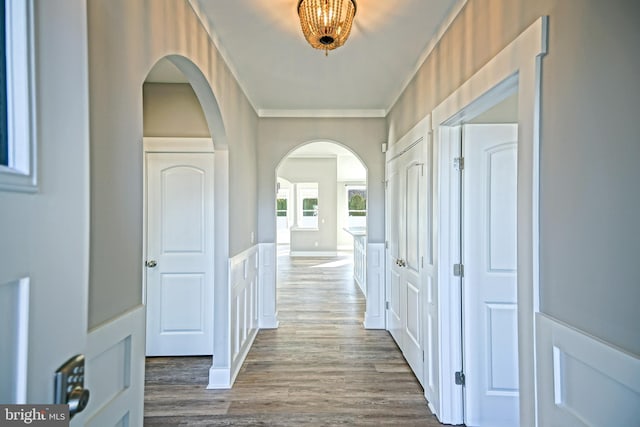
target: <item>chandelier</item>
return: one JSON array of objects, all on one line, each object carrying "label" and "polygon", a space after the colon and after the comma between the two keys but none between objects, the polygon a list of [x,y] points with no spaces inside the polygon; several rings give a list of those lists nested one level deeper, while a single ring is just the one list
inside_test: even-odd
[{"label": "chandelier", "polygon": [[357,8],[355,0],[299,0],[298,5],[298,13],[303,33],[306,39],[312,47],[326,51],[324,55],[328,55],[328,51],[339,47],[344,44],[350,33],[353,21]]}]

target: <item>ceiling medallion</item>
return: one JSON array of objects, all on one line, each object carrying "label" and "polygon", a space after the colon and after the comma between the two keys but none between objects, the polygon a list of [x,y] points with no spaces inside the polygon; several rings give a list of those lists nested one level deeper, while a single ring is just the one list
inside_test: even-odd
[{"label": "ceiling medallion", "polygon": [[298,13],[303,33],[306,39],[312,47],[326,51],[324,55],[328,55],[328,51],[335,49],[343,45],[347,39],[350,33],[353,21],[357,8],[355,0],[299,0],[298,5]]}]

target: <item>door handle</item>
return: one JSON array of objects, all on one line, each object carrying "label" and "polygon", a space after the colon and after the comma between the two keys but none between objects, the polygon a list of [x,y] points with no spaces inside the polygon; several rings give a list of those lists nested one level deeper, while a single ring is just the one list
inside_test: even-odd
[{"label": "door handle", "polygon": [[157,266],[157,262],[154,260],[148,260],[150,261],[146,261],[145,264],[146,267],[153,268]]}]

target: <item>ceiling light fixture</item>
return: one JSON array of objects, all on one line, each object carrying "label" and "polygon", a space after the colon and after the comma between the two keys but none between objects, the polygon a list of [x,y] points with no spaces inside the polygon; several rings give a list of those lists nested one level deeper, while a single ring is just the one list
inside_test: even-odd
[{"label": "ceiling light fixture", "polygon": [[353,21],[357,8],[355,0],[299,0],[298,5],[298,13],[303,33],[306,39],[312,47],[325,51],[325,55],[328,55],[328,51],[339,47],[343,45],[347,39],[350,33]]}]

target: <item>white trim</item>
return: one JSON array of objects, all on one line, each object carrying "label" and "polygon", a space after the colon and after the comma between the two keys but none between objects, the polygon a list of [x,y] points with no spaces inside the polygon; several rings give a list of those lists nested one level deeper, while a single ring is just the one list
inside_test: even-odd
[{"label": "white trim", "polygon": [[91,426],[116,425],[122,420],[128,420],[127,425],[142,425],[143,414],[145,358],[144,352],[145,344],[145,316],[146,310],[143,305],[139,305],[108,322],[89,331],[85,355],[86,361],[86,378],[85,387],[90,390],[91,395],[87,409],[74,418],[76,425]]},{"label": "white trim", "polygon": [[364,325],[365,329],[386,329],[385,312],[385,243],[367,243],[366,250],[366,305],[364,319]]},{"label": "white trim", "polygon": [[6,46],[7,68],[6,72],[7,82],[7,116],[9,159],[9,166],[0,165],[0,190],[27,192],[34,192],[38,191],[37,182],[37,125],[35,91],[35,64],[33,0],[6,0]]},{"label": "white trim", "polygon": [[[460,312],[458,291],[451,273],[451,260],[446,261],[455,240],[448,218],[452,215],[451,208],[452,200],[447,197],[455,180],[451,173],[452,152],[448,149],[454,133],[452,127],[474,112],[510,92],[510,87],[517,82],[519,95],[518,118],[519,129],[518,146],[518,340],[520,391],[520,420],[522,425],[535,425],[536,413],[535,332],[534,313],[537,309],[538,275],[533,269],[538,267],[538,216],[539,196],[538,192],[539,166],[539,129],[540,57],[547,53],[547,17],[541,17],[433,110],[434,133],[439,162],[438,166],[437,203],[438,245],[441,261],[438,273],[438,296],[441,351],[440,364],[440,405],[435,409],[440,421],[446,423],[461,423],[463,414],[461,388],[453,385],[454,373],[461,358],[460,344],[456,340],[446,341],[460,334],[459,324]],[[489,92],[493,98],[486,97]]]},{"label": "white trim", "polygon": [[538,388],[538,399],[540,410],[539,426],[588,426],[633,425],[640,417],[640,358],[636,355],[630,354],[545,314],[536,313],[537,332]]},{"label": "white trim", "polygon": [[277,263],[277,247],[275,243],[258,243],[260,265],[258,274],[259,276],[259,325],[260,329],[276,329],[279,325],[277,309],[276,269]]},{"label": "white trim", "polygon": [[[338,251],[290,251],[290,257],[334,257],[338,256]],[[312,231],[314,230],[303,229],[299,229],[302,231]]]},{"label": "white trim", "polygon": [[4,307],[11,307],[8,313],[3,313],[3,321],[9,328],[3,328],[9,335],[0,337],[3,341],[2,345],[6,349],[1,353],[10,352],[9,360],[3,360],[0,370],[0,376],[5,382],[3,389],[8,386],[8,395],[1,393],[0,399],[4,399],[1,403],[10,404],[27,404],[28,358],[29,328],[29,312],[30,304],[29,300],[30,282],[29,276],[0,285],[0,304]]},{"label": "white trim", "polygon": [[387,110],[381,109],[339,109],[335,110],[327,109],[302,109],[298,110],[292,109],[258,109],[258,116],[261,118],[384,118],[387,114]]},{"label": "white trim", "polygon": [[[208,389],[226,389],[231,388],[257,335],[259,328],[260,297],[259,284],[259,270],[260,266],[259,257],[259,245],[255,245],[234,256],[228,260],[228,281],[229,298],[227,302],[228,308],[228,323],[229,327],[226,336],[217,336],[217,340],[226,341],[228,348],[227,358],[230,362],[230,366],[216,366],[216,360],[220,354],[214,354],[213,363],[209,371],[209,380]],[[220,307],[219,300],[215,307]]]},{"label": "white trim", "polygon": [[145,154],[148,152],[173,152],[177,153],[198,152],[206,152],[213,153],[214,149],[213,140],[210,138],[198,138],[176,137],[143,137],[143,147]]},{"label": "white trim", "polygon": [[450,26],[466,4],[468,0],[458,0],[451,8],[447,14],[442,20],[438,28],[417,60],[412,71],[404,81],[395,97],[394,97],[387,110],[385,116],[388,114],[398,101],[422,66],[433,50],[439,42]]},{"label": "white trim", "polygon": [[429,113],[415,125],[396,143],[389,147],[385,154],[385,163],[389,163],[389,162],[407,151],[422,140],[425,140],[429,133],[431,125],[431,116]]}]

